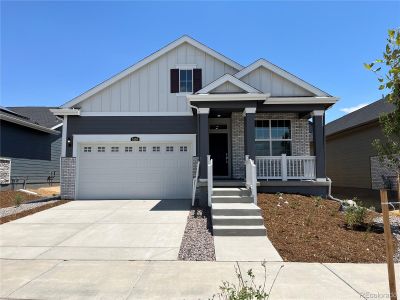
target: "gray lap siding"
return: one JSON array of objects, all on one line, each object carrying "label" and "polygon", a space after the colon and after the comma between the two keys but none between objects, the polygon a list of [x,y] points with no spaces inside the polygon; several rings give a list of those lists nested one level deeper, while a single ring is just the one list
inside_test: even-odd
[{"label": "gray lap siding", "polygon": [[[152,134],[197,134],[197,116],[114,116],[105,117],[107,116],[100,116],[82,117],[72,116],[68,117],[67,134],[67,138],[71,138],[77,134]],[[73,152],[72,146],[66,145],[66,157],[71,157]]]}]

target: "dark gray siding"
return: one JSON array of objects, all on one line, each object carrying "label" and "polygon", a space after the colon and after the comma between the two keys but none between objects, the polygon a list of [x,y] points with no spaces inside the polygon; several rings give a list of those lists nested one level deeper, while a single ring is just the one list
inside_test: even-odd
[{"label": "dark gray siding", "polygon": [[[28,182],[33,183],[46,182],[47,178],[51,172],[56,171],[56,176],[53,182],[59,182],[60,159],[61,151],[61,134],[55,135],[47,133],[43,133],[32,129],[3,121],[1,123],[1,139],[0,156],[8,158],[11,158],[11,176],[29,176]],[[62,131],[61,127],[57,130]]]},{"label": "dark gray siding", "polygon": [[[140,117],[136,116],[100,117],[85,117],[69,116],[68,119],[67,137],[71,137],[75,134],[193,134],[197,133],[197,121],[196,116],[154,116]],[[66,152],[66,156],[72,156],[72,146],[67,146]]]},{"label": "dark gray siding", "polygon": [[333,182],[333,186],[344,187],[371,188],[370,157],[377,155],[372,143],[374,139],[382,139],[383,135],[377,121],[371,124],[366,125],[327,137],[326,147],[327,161],[327,176],[331,178]]}]

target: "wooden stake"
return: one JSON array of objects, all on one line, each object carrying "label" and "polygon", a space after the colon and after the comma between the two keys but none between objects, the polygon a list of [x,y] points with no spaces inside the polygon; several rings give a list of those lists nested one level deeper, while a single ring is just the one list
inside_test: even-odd
[{"label": "wooden stake", "polygon": [[392,240],[390,223],[389,216],[389,207],[388,203],[387,190],[381,188],[380,193],[381,203],[382,209],[382,213],[384,225],[384,230],[386,246],[387,265],[389,281],[390,295],[390,300],[397,300],[395,274],[393,256],[393,245]]},{"label": "wooden stake", "polygon": [[397,189],[398,201],[400,201],[400,173],[398,173],[397,176]]}]

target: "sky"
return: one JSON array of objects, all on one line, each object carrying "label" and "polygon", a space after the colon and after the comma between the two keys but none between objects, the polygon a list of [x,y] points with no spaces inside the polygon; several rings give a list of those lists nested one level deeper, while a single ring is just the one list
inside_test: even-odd
[{"label": "sky", "polygon": [[217,51],[245,66],[262,57],[334,96],[340,97],[340,101],[327,112],[327,121],[333,120],[382,97],[375,75],[365,69],[362,64],[381,57],[386,44],[387,29],[400,27],[400,1],[392,2],[375,1],[361,2],[327,1],[289,2],[230,2],[226,1],[218,2],[205,1],[201,2],[156,2],[66,1],[39,2],[33,1],[1,1],[1,80],[0,106],[58,106],[70,100],[183,35],[187,34]]}]

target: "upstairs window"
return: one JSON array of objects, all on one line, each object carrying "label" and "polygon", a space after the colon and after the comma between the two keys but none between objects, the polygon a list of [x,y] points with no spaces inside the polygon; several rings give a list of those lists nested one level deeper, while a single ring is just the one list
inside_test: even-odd
[{"label": "upstairs window", "polygon": [[193,70],[191,69],[189,70],[180,70],[179,75],[179,92],[183,93],[190,92],[190,94],[193,90]]},{"label": "upstairs window", "polygon": [[170,93],[194,93],[198,91],[202,88],[202,70],[194,67],[183,67],[174,69],[170,69]]}]

